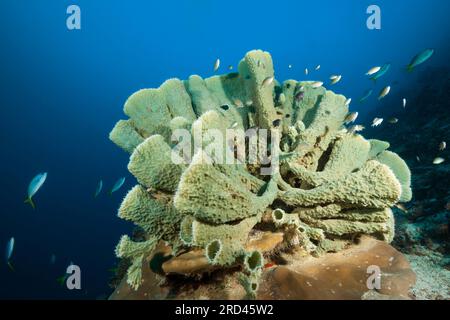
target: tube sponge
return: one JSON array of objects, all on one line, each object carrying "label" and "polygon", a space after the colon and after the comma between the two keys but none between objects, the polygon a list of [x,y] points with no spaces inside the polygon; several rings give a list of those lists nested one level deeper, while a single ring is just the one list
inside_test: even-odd
[{"label": "tube sponge", "polygon": [[144,89],[137,92],[130,96],[126,102],[124,108],[124,112],[132,119],[138,131],[143,133],[143,136],[147,137],[153,134],[158,133],[170,123],[171,119],[178,116],[182,116],[189,120],[193,121],[196,117],[192,107],[190,96],[186,91],[183,83],[177,79],[170,79],[165,82],[157,89]]},{"label": "tube sponge", "polygon": [[135,242],[130,239],[126,234],[120,240],[116,248],[116,256],[120,258],[125,258],[130,259],[132,263],[127,272],[127,282],[133,289],[137,290],[142,282],[142,265],[144,258],[148,253],[153,251],[156,246],[158,242],[158,239],[153,237],[146,241],[142,242]]},{"label": "tube sponge", "polygon": [[109,136],[110,140],[111,140],[125,151],[131,154],[137,146],[145,140],[137,131],[133,125],[131,120],[119,120],[111,132]]},{"label": "tube sponge", "polygon": [[253,273],[257,272],[261,270],[264,264],[264,259],[261,252],[259,251],[254,251],[247,253],[244,258],[244,269],[249,273]]},{"label": "tube sponge", "polygon": [[134,151],[130,158],[128,169],[137,179],[140,184],[146,187],[151,187],[155,189],[171,192],[176,190],[178,183],[185,166],[181,164],[179,165],[174,163],[172,159],[172,150],[161,135],[152,135],[139,145]]},{"label": "tube sponge", "polygon": [[237,260],[244,250],[244,246],[252,229],[261,219],[261,215],[259,215],[241,220],[239,223],[213,225],[199,221],[188,214],[181,223],[180,233],[180,237],[186,245],[197,247],[205,247],[206,255],[211,263],[219,265],[231,265]]},{"label": "tube sponge", "polygon": [[144,230],[148,234],[163,240],[171,242],[174,244],[179,242],[179,226],[183,217],[176,210],[169,199],[165,199],[161,197],[159,199],[155,198],[141,186],[137,185],[128,192],[120,207],[118,216],[123,219],[133,222]]},{"label": "tube sponge", "polygon": [[254,50],[247,53],[244,58],[239,64],[239,73],[248,81],[244,81],[244,86],[247,92],[251,93],[251,97],[256,114],[256,120],[255,122],[259,128],[268,129],[274,127],[273,122],[278,118],[276,112],[274,105],[274,98],[273,94],[274,86],[274,81],[267,83],[263,81],[274,76],[274,72],[272,60],[269,53],[259,50]]},{"label": "tube sponge", "polygon": [[410,183],[411,181],[411,173],[405,161],[398,156],[397,154],[390,151],[383,151],[378,155],[376,159],[380,162],[386,165],[391,168],[401,185],[402,190],[400,200],[402,202],[407,202],[411,200],[412,196],[412,192]]},{"label": "tube sponge", "polygon": [[269,182],[265,191],[261,196],[259,196],[249,191],[244,184],[241,184],[231,170],[225,174],[218,169],[214,164],[210,164],[211,160],[203,151],[199,151],[194,157],[192,162],[182,175],[175,195],[174,202],[175,207],[181,212],[192,214],[196,218],[212,224],[226,223],[254,216],[263,211],[276,197],[278,190],[276,185],[273,181]]},{"label": "tube sponge", "polygon": [[[321,87],[312,86],[312,81],[287,80],[281,85],[275,80],[272,60],[269,53],[259,50],[248,52],[239,64],[238,72],[204,79],[195,75],[184,81],[172,78],[156,89],[139,90],[126,101],[124,109],[130,119],[119,121],[110,134],[111,140],[131,154],[128,170],[136,177],[139,184],[129,191],[119,208],[119,216],[134,223],[144,231],[146,242],[134,242],[124,235],[116,249],[117,256],[131,260],[127,281],[135,289],[142,281],[142,266],[158,241],[165,240],[172,248],[172,254],[177,255],[179,249],[190,250],[186,256],[200,257],[203,264],[210,263],[211,267],[197,270],[212,270],[220,267],[229,268],[232,273],[239,267],[241,273],[240,280],[249,297],[256,297],[263,261],[261,252],[247,246],[266,227],[278,233],[285,243],[277,249],[301,247],[313,255],[341,250],[360,234],[369,234],[389,242],[394,236],[394,219],[390,207],[400,201],[408,201],[411,197],[410,172],[405,162],[398,155],[386,150],[389,146],[387,142],[376,140],[365,140],[360,134],[349,134],[344,128],[344,120],[348,112],[347,98]],[[216,145],[215,135],[207,135],[209,128],[224,134],[228,128],[248,129],[253,126],[272,130],[271,138],[281,135],[280,145],[275,145],[278,139],[271,139],[272,147],[281,151],[279,159],[270,164],[274,174],[268,179],[257,172],[262,168],[260,163],[245,164],[240,160],[231,165],[218,161],[217,151],[224,151],[223,155],[235,154],[224,142]],[[173,158],[179,159],[172,149],[171,134],[178,129],[187,129],[195,138],[202,137],[201,143],[192,137],[191,149],[194,156],[189,165],[175,164]],[[248,141],[248,149],[261,147]]]},{"label": "tube sponge", "polygon": [[400,198],[401,192],[401,186],[392,171],[386,166],[376,161],[372,160],[366,163],[359,171],[344,176],[336,180],[332,181],[310,190],[294,189],[288,190],[281,194],[283,201],[290,205],[307,206],[312,206],[320,204],[338,203],[342,204],[372,208],[381,208],[391,206],[397,202]]}]

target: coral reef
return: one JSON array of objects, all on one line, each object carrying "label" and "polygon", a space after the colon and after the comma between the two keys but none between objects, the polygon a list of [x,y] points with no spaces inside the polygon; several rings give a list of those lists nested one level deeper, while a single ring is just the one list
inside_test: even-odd
[{"label": "coral reef", "polygon": [[[125,104],[124,110],[129,119],[119,121],[110,134],[111,140],[131,154],[129,169],[139,183],[126,196],[119,210],[120,217],[133,222],[145,232],[144,241],[137,242],[124,235],[116,249],[117,256],[130,259],[131,263],[127,273],[128,284],[136,290],[143,282],[142,271],[159,241],[165,241],[171,250],[167,262],[162,266],[163,274],[178,273],[192,276],[215,270],[231,270],[245,290],[246,297],[255,298],[260,287],[263,266],[282,253],[302,251],[307,255],[319,256],[329,252],[339,252],[354,243],[363,234],[391,243],[394,236],[394,218],[390,208],[397,203],[409,201],[411,197],[410,173],[406,163],[394,153],[386,150],[390,144],[377,140],[366,140],[360,135],[346,129],[344,123],[348,110],[347,99],[309,81],[288,80],[280,84],[274,78],[274,70],[270,53],[255,50],[246,54],[239,64],[238,72],[204,79],[195,75],[184,81],[173,79],[167,81],[158,89],[144,89],[132,95]],[[211,128],[226,138],[229,128],[260,131],[268,128],[268,140],[263,143],[245,138],[239,145],[235,136],[231,148],[228,140],[210,136]],[[178,141],[172,140],[179,128],[188,130],[193,138],[202,137],[189,148],[193,155],[188,162],[174,161],[185,157],[174,151]],[[250,156],[252,149],[266,155],[253,161],[242,161]],[[233,158],[233,164],[221,162],[221,152]],[[254,245],[263,237],[272,239],[272,243]],[[177,267],[176,259],[184,259],[185,268]],[[282,238],[267,236],[268,232],[274,234],[282,234]],[[245,152],[238,153],[243,145]]]},{"label": "coral reef", "polygon": [[[416,277],[404,255],[399,252],[385,242],[363,236],[357,244],[336,253],[330,253],[317,258],[307,255],[300,251],[293,253],[282,253],[282,257],[288,259],[289,264],[278,266],[267,266],[262,269],[261,279],[256,293],[258,299],[290,299],[294,300],[331,299],[353,300],[366,299],[410,299],[409,290],[414,283]],[[249,278],[240,274],[224,273],[217,270],[199,284],[199,281],[185,281],[179,278],[164,280],[160,274],[152,272],[148,267],[142,276],[147,280],[136,290],[128,286],[124,278],[110,298],[116,300],[179,299],[240,299],[246,295],[245,291],[251,283]],[[376,290],[369,290],[367,286],[367,267],[371,265],[378,265],[381,270],[381,287]],[[155,250],[155,256],[170,254],[170,248],[160,247]]]}]

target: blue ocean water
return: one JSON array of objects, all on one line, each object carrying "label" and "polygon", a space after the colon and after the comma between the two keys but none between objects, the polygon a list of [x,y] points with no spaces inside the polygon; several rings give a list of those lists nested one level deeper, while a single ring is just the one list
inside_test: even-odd
[{"label": "blue ocean water", "polygon": [[[450,36],[450,2],[446,0],[367,0],[277,1],[213,1],[207,0],[163,1],[75,0],[68,1],[44,0],[35,1],[3,0],[0,5],[0,95],[1,99],[0,154],[0,175],[2,183],[0,195],[0,245],[4,246],[11,237],[15,237],[16,244],[12,259],[16,272],[10,270],[3,258],[0,264],[0,298],[34,298],[92,299],[110,293],[108,285],[109,269],[115,265],[114,248],[121,235],[131,231],[132,225],[116,218],[117,209],[126,191],[134,185],[134,178],[127,172],[128,155],[108,140],[108,133],[117,121],[124,118],[122,107],[127,97],[138,89],[157,86],[170,77],[185,79],[192,73],[207,77],[213,75],[212,66],[217,57],[221,58],[223,74],[229,64],[235,66],[248,50],[257,49],[269,51],[273,56],[277,80],[294,79],[326,80],[332,74],[343,74],[343,79],[331,89],[355,100],[374,85],[363,75],[370,67],[388,62],[392,64],[392,70],[375,85],[374,96],[363,106],[351,105],[362,116],[384,104],[395,104],[399,92],[413,91],[417,83],[417,74],[408,75],[403,69],[414,55],[426,48],[435,48],[435,55],[426,64],[437,67],[448,63]],[[82,269],[82,290],[67,290],[56,282],[71,261]],[[23,203],[29,181],[38,173],[48,171],[47,181],[35,197],[36,210]],[[66,9],[71,3],[81,7],[82,29],[70,31],[66,28]],[[372,4],[379,5],[382,13],[382,30],[369,30],[366,26],[366,8]],[[123,188],[111,196],[104,191],[97,199],[93,197],[98,181],[102,179],[107,190],[122,176],[127,177]],[[391,84],[393,94],[379,102],[374,97],[383,86]],[[54,265],[50,263],[52,253],[57,257]],[[304,68],[311,70],[305,77]],[[322,69],[313,71],[319,63]]]}]

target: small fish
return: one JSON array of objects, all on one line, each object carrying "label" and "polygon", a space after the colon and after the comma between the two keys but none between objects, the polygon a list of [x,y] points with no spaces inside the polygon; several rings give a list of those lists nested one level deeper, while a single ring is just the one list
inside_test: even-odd
[{"label": "small fish", "polygon": [[242,107],[243,107],[243,103],[242,102],[240,99],[237,98],[233,100],[234,105],[239,108]]},{"label": "small fish", "polygon": [[363,103],[366,99],[372,95],[373,91],[372,89],[367,89],[369,90],[365,91],[364,95],[359,99],[359,103]]},{"label": "small fish", "polygon": [[237,127],[238,123],[236,122],[234,122],[230,127],[230,129],[232,129],[236,127]]},{"label": "small fish", "polygon": [[344,120],[345,124],[353,123],[357,118],[358,116],[358,112],[352,112],[348,113]]},{"label": "small fish", "polygon": [[305,68],[305,75],[308,75],[309,73],[308,68]]},{"label": "small fish", "polygon": [[361,125],[354,125],[348,128],[348,133],[353,134],[357,132],[359,132],[365,129],[365,127]]},{"label": "small fish", "polygon": [[342,76],[340,75],[336,75],[338,76],[334,76],[330,77],[331,81],[332,86],[333,85],[337,83],[341,80]]},{"label": "small fish", "polygon": [[443,141],[439,144],[439,150],[442,151],[446,149],[446,143],[447,142]]},{"label": "small fish", "polygon": [[316,81],[312,83],[311,86],[313,88],[318,88],[322,86],[323,84],[324,83],[320,81]]},{"label": "small fish", "polygon": [[69,275],[66,273],[62,276],[57,278],[56,281],[62,286],[64,286]]},{"label": "small fish", "polygon": [[270,268],[276,265],[273,263],[266,263],[264,266],[264,268]]},{"label": "small fish", "polygon": [[270,77],[265,78],[262,83],[263,88],[265,86],[267,86],[273,83],[274,79],[274,77],[272,76],[268,76]]},{"label": "small fish", "polygon": [[350,98],[346,99],[346,100],[344,104],[345,106],[349,106],[352,100],[353,99]]},{"label": "small fish", "polygon": [[121,188],[125,181],[125,177],[121,177],[123,178],[118,179],[109,193],[111,195],[115,192]]},{"label": "small fish", "polygon": [[437,165],[442,164],[445,160],[445,159],[441,157],[437,157],[433,160],[433,164]]},{"label": "small fish", "polygon": [[316,72],[317,71],[321,68],[321,65],[317,65],[315,68]]},{"label": "small fish", "polygon": [[294,96],[295,101],[299,102],[300,101],[304,98],[304,92],[302,91],[298,91],[300,92],[296,93],[295,98]]},{"label": "small fish", "polygon": [[408,209],[406,208],[404,204],[400,203],[396,203],[398,204],[393,205],[400,210],[405,213],[408,213]]},{"label": "small fish", "polygon": [[253,101],[251,100],[247,100],[245,103],[246,106],[248,107],[252,105],[253,103]]},{"label": "small fish", "polygon": [[220,65],[220,60],[219,58],[217,59],[216,60],[214,64],[214,72],[215,72],[219,69]]},{"label": "small fish", "polygon": [[372,127],[376,127],[380,125],[381,125],[382,121],[383,123],[383,118],[374,118],[372,122],[372,126],[371,124]]},{"label": "small fish", "polygon": [[286,100],[286,97],[284,93],[281,93],[279,96],[279,102],[280,104],[284,104]]},{"label": "small fish", "polygon": [[290,65],[289,63],[288,68],[291,69],[292,67],[291,63]]},{"label": "small fish", "polygon": [[419,163],[421,161],[419,156],[416,156],[416,159]]},{"label": "small fish", "polygon": [[410,63],[408,64],[407,69],[408,72],[412,72],[414,69],[414,68],[428,60],[434,53],[434,49],[427,49],[413,57]]},{"label": "small fish", "polygon": [[381,67],[377,66],[373,67],[370,69],[369,70],[366,74],[368,76],[370,76],[378,72],[379,70],[380,72]]},{"label": "small fish", "polygon": [[103,186],[103,182],[101,179],[98,183],[96,190],[94,194],[94,198],[95,198],[99,195],[102,190]]},{"label": "small fish", "polygon": [[14,271],[14,269],[10,261],[14,250],[15,240],[13,236],[8,242],[6,246],[6,252],[5,256],[8,267],[13,271]]},{"label": "small fish", "polygon": [[398,123],[398,119],[394,117],[392,118],[391,118],[387,121],[391,124],[395,124]]},{"label": "small fish", "polygon": [[403,108],[405,108],[407,103],[407,99],[405,98],[403,98],[402,101]]},{"label": "small fish", "polygon": [[391,89],[391,87],[389,86],[387,86],[381,90],[379,96],[378,95],[378,100],[380,100],[389,94],[389,93]]},{"label": "small fish", "polygon": [[56,260],[56,255],[54,254],[52,254],[50,258],[50,264],[53,264],[51,265],[55,264]]},{"label": "small fish", "polygon": [[379,71],[371,75],[369,79],[374,81],[374,82],[381,77],[387,73],[390,68],[391,64],[390,63],[386,63],[381,67]]},{"label": "small fish", "polygon": [[228,68],[228,70],[233,70],[233,66],[231,65],[229,65]]},{"label": "small fish", "polygon": [[32,198],[42,186],[44,183],[47,177],[47,173],[45,172],[46,173],[41,173],[35,176],[31,181],[28,187],[28,196],[24,203],[27,203],[31,205],[33,209],[35,209],[35,205],[32,199]]}]

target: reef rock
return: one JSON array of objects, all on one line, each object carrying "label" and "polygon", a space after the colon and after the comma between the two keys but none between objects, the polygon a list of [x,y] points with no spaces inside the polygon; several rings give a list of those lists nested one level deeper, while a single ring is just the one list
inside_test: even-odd
[{"label": "reef rock", "polygon": [[[355,243],[361,235],[368,235],[389,243],[394,237],[394,220],[391,207],[401,201],[409,201],[411,197],[410,172],[404,161],[394,153],[386,150],[390,144],[376,140],[369,141],[345,127],[344,121],[348,113],[347,99],[312,82],[288,80],[281,84],[274,80],[274,70],[270,53],[255,50],[246,54],[239,64],[238,72],[204,79],[194,75],[187,80],[169,79],[157,89],[141,89],[127,100],[124,110],[130,119],[119,121],[109,136],[112,140],[131,155],[128,167],[139,183],[126,196],[119,210],[119,217],[134,222],[145,235],[140,241],[123,235],[116,249],[116,256],[130,262],[125,281],[136,291],[146,282],[145,266],[160,241],[168,245],[173,260],[162,267],[161,277],[165,278],[175,270],[176,261],[188,260],[190,270],[178,269],[179,273],[201,278],[212,270],[223,273],[222,285],[227,286],[227,280],[240,282],[248,298],[258,298],[260,284],[265,285],[263,267],[282,257],[292,265],[303,259],[295,254],[299,249],[307,257],[325,255],[330,252],[338,252]],[[282,234],[282,241],[267,250],[250,245],[254,236],[267,231]],[[180,136],[180,131],[189,135]]]},{"label": "reef rock", "polygon": [[[258,299],[349,299],[356,300],[363,299],[367,300],[392,299],[410,299],[408,291],[415,282],[415,275],[405,257],[389,245],[384,242],[367,237],[363,237],[359,243],[337,253],[331,253],[317,258],[309,256],[305,257],[300,251],[288,259],[296,261],[285,265],[266,266],[262,271],[261,284],[256,295]],[[163,277],[146,268],[144,272],[145,280],[138,290],[132,289],[124,280],[116,289],[110,299],[240,299],[245,298],[245,293],[238,281],[238,273],[223,274],[219,272],[201,280],[195,280],[187,278],[170,278],[166,281],[162,281]],[[368,289],[367,282],[372,273],[367,271],[369,266],[379,266],[381,272],[380,289]]]}]

